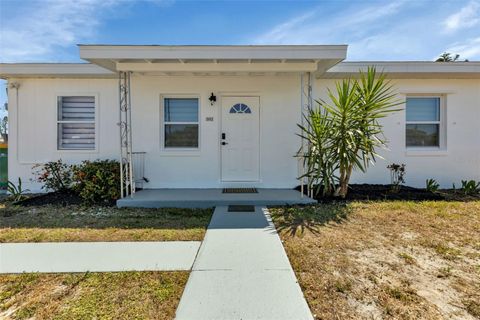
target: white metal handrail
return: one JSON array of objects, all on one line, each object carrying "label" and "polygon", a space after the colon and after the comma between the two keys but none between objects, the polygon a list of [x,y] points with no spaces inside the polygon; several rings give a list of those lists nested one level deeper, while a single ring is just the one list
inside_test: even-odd
[{"label": "white metal handrail", "polygon": [[139,189],[143,189],[144,183],[148,183],[149,179],[145,177],[145,160],[146,152],[132,152],[133,172],[133,179],[135,186],[135,188]]}]

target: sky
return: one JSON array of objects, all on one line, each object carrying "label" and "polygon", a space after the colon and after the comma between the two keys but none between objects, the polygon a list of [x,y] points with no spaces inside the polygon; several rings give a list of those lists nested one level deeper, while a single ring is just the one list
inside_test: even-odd
[{"label": "sky", "polygon": [[[460,54],[461,59],[480,60],[480,0],[387,0],[271,1],[245,1],[112,0],[0,0],[0,62],[81,62],[76,44],[285,44],[349,44],[347,60],[433,60],[444,51]],[[0,85],[0,104],[6,101],[4,81]]]}]

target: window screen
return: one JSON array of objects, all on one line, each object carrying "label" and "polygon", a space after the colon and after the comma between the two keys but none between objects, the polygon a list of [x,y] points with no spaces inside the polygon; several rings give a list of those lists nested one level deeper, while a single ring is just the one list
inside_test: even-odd
[{"label": "window screen", "polygon": [[441,107],[441,101],[440,97],[408,97],[406,100],[406,143],[407,147],[440,147]]},{"label": "window screen", "polygon": [[95,96],[64,96],[62,97],[58,97],[58,116],[57,120],[58,140],[58,149],[63,150],[95,150]]},{"label": "window screen", "polygon": [[194,98],[164,98],[164,148],[198,148],[199,144],[199,126],[198,117],[199,108],[198,99]]}]

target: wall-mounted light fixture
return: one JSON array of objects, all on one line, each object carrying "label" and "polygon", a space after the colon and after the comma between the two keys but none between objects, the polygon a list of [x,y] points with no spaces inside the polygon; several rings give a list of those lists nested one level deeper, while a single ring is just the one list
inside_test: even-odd
[{"label": "wall-mounted light fixture", "polygon": [[211,104],[212,107],[217,100],[217,97],[215,96],[213,92],[212,92],[209,98],[209,100]]},{"label": "wall-mounted light fixture", "polygon": [[20,87],[20,83],[16,82],[13,82],[9,84],[9,87],[13,89],[18,89]]}]

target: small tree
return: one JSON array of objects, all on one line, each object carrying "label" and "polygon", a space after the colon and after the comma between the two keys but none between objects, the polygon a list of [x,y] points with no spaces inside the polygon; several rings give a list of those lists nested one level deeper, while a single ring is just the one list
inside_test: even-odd
[{"label": "small tree", "polygon": [[[343,198],[347,195],[349,183],[353,170],[366,171],[370,163],[374,163],[378,156],[377,149],[386,147],[386,140],[383,134],[383,128],[378,120],[399,109],[392,108],[401,103],[395,100],[393,87],[383,73],[377,74],[375,68],[369,67],[366,73],[361,71],[359,80],[348,79],[337,83],[334,91],[328,90],[329,103],[323,100],[317,101],[319,109],[310,111],[305,115],[307,126],[300,126],[302,132],[301,136],[306,139],[309,147],[304,155],[308,170],[312,177],[323,184],[327,181],[331,184],[335,181],[339,181],[334,194]],[[334,175],[338,170],[338,178]]]},{"label": "small tree", "polygon": [[7,142],[8,140],[8,116],[4,116],[0,123],[0,133],[4,141]]},{"label": "small tree", "polygon": [[[459,60],[460,56],[459,54],[454,54],[446,52],[444,52],[434,61],[437,62],[456,62]],[[468,59],[465,59],[464,62],[468,62]]]}]

